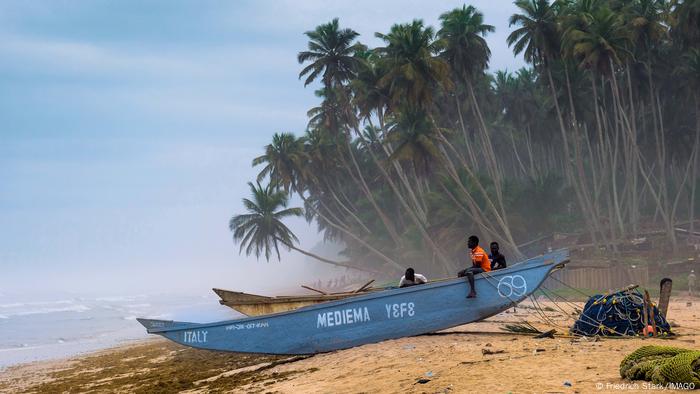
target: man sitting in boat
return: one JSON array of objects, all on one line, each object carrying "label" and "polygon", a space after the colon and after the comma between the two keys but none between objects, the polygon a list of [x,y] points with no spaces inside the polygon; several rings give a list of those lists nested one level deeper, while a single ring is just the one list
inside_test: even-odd
[{"label": "man sitting in boat", "polygon": [[399,287],[406,287],[421,284],[427,283],[426,277],[420,274],[416,274],[413,268],[406,268],[405,275],[401,278],[399,283]]},{"label": "man sitting in boat", "polygon": [[470,250],[470,254],[472,263],[472,267],[463,270],[458,273],[458,277],[467,277],[470,287],[470,292],[467,296],[467,298],[475,298],[476,296],[474,275],[477,274],[491,271],[491,265],[487,253],[479,245],[479,240],[477,236],[471,235],[468,239],[468,246]]},{"label": "man sitting in boat", "polygon": [[491,242],[490,247],[491,254],[489,255],[489,259],[491,263],[491,270],[496,270],[506,268],[507,266],[506,260],[504,255],[499,252],[499,246],[498,242],[493,241],[495,242]]}]

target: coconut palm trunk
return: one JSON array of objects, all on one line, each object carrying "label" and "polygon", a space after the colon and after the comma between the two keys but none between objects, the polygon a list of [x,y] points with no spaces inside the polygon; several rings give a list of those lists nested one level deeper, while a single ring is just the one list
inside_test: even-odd
[{"label": "coconut palm trunk", "polygon": [[297,247],[291,243],[287,243],[283,240],[279,238],[276,239],[287,247],[304,255],[312,258],[320,262],[328,264],[335,266],[340,267],[368,272],[375,274],[380,274],[380,272],[366,268],[354,266],[348,262],[340,262],[332,260],[322,257],[310,252]]}]

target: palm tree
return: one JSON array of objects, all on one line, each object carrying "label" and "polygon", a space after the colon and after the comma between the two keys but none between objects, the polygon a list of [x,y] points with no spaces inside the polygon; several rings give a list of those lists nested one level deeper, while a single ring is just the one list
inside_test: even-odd
[{"label": "palm tree", "polygon": [[396,160],[402,162],[410,162],[418,173],[423,176],[429,174],[432,162],[439,161],[441,154],[439,148],[439,140],[436,126],[424,111],[415,109],[412,110],[408,109],[399,113],[395,122],[389,126],[388,141],[396,146],[388,160]]},{"label": "palm tree", "polygon": [[348,268],[361,269],[352,265],[327,259],[301,249],[295,246],[299,241],[290,229],[281,221],[286,218],[303,216],[303,209],[296,207],[288,208],[288,197],[287,193],[279,189],[271,183],[263,187],[259,182],[255,184],[248,182],[251,191],[252,199],[244,198],[243,203],[248,213],[233,216],[229,223],[229,228],[233,233],[234,241],[240,243],[239,254],[245,250],[246,255],[255,254],[257,259],[263,254],[268,262],[274,251],[280,261],[279,243],[286,248],[294,250],[325,263]]},{"label": "palm tree", "polygon": [[464,6],[442,14],[439,19],[443,22],[438,33],[443,47],[442,56],[446,58],[454,72],[461,79],[465,81],[471,78],[477,73],[483,72],[487,67],[491,52],[484,38],[488,33],[496,31],[493,25],[483,24],[483,14],[479,12],[472,6]]},{"label": "palm tree", "polygon": [[[558,14],[560,8],[566,10],[572,5],[565,1],[559,2],[552,6],[548,0],[518,0],[514,3],[523,13],[510,16],[510,26],[520,26],[507,37],[508,46],[512,46],[515,54],[523,53],[525,60],[533,65],[538,70],[542,70],[546,73],[562,139],[564,154],[564,168],[568,181],[574,186],[574,190],[580,206],[586,213],[585,217],[587,226],[593,240],[597,242],[596,233],[600,233],[595,207],[587,193],[588,189],[584,183],[582,160],[576,135],[573,139],[577,175],[575,176],[570,161],[571,154],[569,144],[568,128],[572,126],[576,128],[575,114],[571,98],[570,102],[570,121],[565,121],[560,106],[556,87],[552,75],[552,63],[561,59],[561,38]],[[597,0],[583,0],[579,3],[593,3]],[[571,92],[569,80],[567,72],[567,91]]]},{"label": "palm tree", "polygon": [[687,90],[693,98],[695,114],[695,137],[693,149],[692,162],[692,180],[689,204],[690,234],[693,234],[695,228],[696,192],[700,151],[700,92],[700,62],[700,48],[691,48],[687,53],[682,56],[683,61],[676,70],[676,74],[682,77],[686,84]]},{"label": "palm tree", "polygon": [[674,35],[682,46],[690,48],[697,47],[700,40],[700,0],[673,0],[672,23],[672,30]]},{"label": "palm tree", "polygon": [[304,178],[303,169],[308,159],[304,147],[304,137],[297,138],[291,133],[275,133],[272,139],[272,143],[265,146],[265,154],[255,158],[252,163],[254,167],[265,163],[265,167],[260,172],[257,177],[258,182],[262,181],[268,175],[271,183],[280,186],[288,193],[291,191],[297,191]]},{"label": "palm tree", "polygon": [[656,43],[668,36],[667,18],[664,13],[664,2],[657,0],[636,0],[629,5],[624,11],[623,15],[628,18],[628,29],[631,33],[635,43],[635,47],[643,52],[649,52]]},{"label": "palm tree", "polygon": [[[352,165],[345,166],[348,173],[373,206],[395,244],[400,244],[400,237],[394,225],[388,216],[380,207],[372,193],[363,175],[352,148],[349,133],[346,127],[357,127],[357,123],[345,83],[354,77],[360,62],[360,58],[353,55],[366,49],[363,45],[353,42],[359,34],[351,29],[339,29],[337,18],[329,23],[318,26],[314,31],[310,31],[305,33],[309,39],[309,51],[299,53],[298,58],[299,63],[313,61],[300,72],[300,78],[308,74],[305,86],[312,82],[322,73],[324,88],[320,93],[324,96],[324,100],[320,108],[314,109],[308,113],[313,120],[320,119],[325,120],[325,125],[331,133],[340,133],[342,128],[347,135],[345,139],[345,146],[350,157]],[[345,158],[340,155],[341,160]]]},{"label": "palm tree", "polygon": [[342,85],[353,77],[358,64],[358,59],[354,57],[354,53],[364,48],[361,44],[353,42],[360,34],[351,29],[339,29],[338,17],[330,22],[320,25],[314,30],[303,33],[309,38],[308,51],[299,52],[297,59],[300,64],[310,61],[312,62],[300,72],[299,78],[306,76],[305,87],[321,75],[324,87],[329,88]]},{"label": "palm tree", "polygon": [[509,34],[507,40],[508,46],[513,46],[513,50],[516,55],[522,52],[526,61],[537,66],[544,65],[558,54],[559,50],[557,16],[554,8],[550,5],[548,0],[518,0],[514,3],[522,12],[522,14],[513,14],[509,20],[509,26],[521,26]]},{"label": "palm tree", "polygon": [[379,82],[385,72],[381,68],[381,64],[380,59],[377,53],[373,51],[359,54],[360,64],[356,77],[349,83],[353,93],[353,104],[357,107],[360,117],[372,122],[372,113],[376,112],[383,133],[384,119],[384,109],[387,105],[389,101],[389,92],[387,88],[380,86]]},{"label": "palm tree", "polygon": [[345,102],[347,97],[347,93],[344,87],[336,87],[334,88],[323,88],[316,91],[315,95],[323,100],[319,106],[311,108],[307,113],[309,120],[309,127],[322,127],[328,131],[338,135],[344,130],[343,126],[355,123],[354,114],[347,111],[348,106]]},{"label": "palm tree", "polygon": [[626,27],[620,14],[614,12],[607,7],[603,7],[596,11],[587,27],[583,30],[575,28],[568,30],[564,37],[563,47],[567,48],[573,58],[578,62],[580,67],[593,70],[603,75],[610,76],[614,70],[613,66],[622,64],[622,58],[626,55],[631,55],[630,49],[631,41],[630,31]]},{"label": "palm tree", "polygon": [[693,220],[700,193],[695,192],[700,165],[700,127],[694,77],[698,71],[691,58],[697,52],[698,0],[518,0],[508,43],[516,54],[522,55],[533,67],[513,73],[488,73],[489,49],[483,37],[492,30],[477,10],[467,5],[442,13],[437,33],[420,21],[394,25],[387,34],[378,34],[382,47],[370,50],[359,45],[355,31],[340,28],[335,20],[307,33],[309,49],[299,55],[304,83],[319,83],[319,104],[307,113],[310,120],[304,137],[278,135],[256,161],[261,167],[260,179],[269,178],[277,188],[301,195],[308,221],[314,220],[326,238],[344,241],[348,257],[366,264],[386,262],[385,268],[399,269],[398,261],[451,272],[465,232],[475,231],[510,246],[540,232],[588,230],[594,243],[612,245],[637,231],[638,224],[654,221],[670,228],[682,214]]},{"label": "palm tree", "polygon": [[[474,93],[473,80],[487,68],[491,52],[484,38],[487,33],[495,31],[495,27],[483,23],[483,15],[471,6],[464,6],[441,15],[442,24],[438,34],[443,49],[441,56],[446,59],[458,82],[466,85],[474,112],[486,140],[490,141],[483,118],[479,103]],[[456,89],[455,97],[457,112],[465,144],[470,149],[462,108],[462,101],[459,95],[459,89]]]},{"label": "palm tree", "polygon": [[449,90],[452,86],[449,78],[450,74],[449,65],[437,55],[441,49],[440,43],[435,40],[434,30],[430,27],[425,27],[421,20],[415,20],[409,24],[396,24],[392,26],[388,34],[376,33],[374,34],[385,42],[387,46],[375,48],[377,52],[381,57],[382,66],[387,73],[379,81],[379,86],[388,89],[392,110],[396,110],[403,105],[410,105],[429,110],[432,104],[435,88],[440,87]]},{"label": "palm tree", "polygon": [[[500,215],[505,219],[504,207],[501,187],[502,176],[491,139],[491,137],[474,90],[473,80],[482,75],[487,66],[491,54],[484,37],[487,33],[495,31],[495,27],[483,23],[483,15],[471,6],[464,6],[441,15],[442,25],[439,34],[441,45],[444,49],[441,55],[447,60],[459,81],[466,84],[469,94],[471,103],[482,132],[480,135],[484,153],[488,162],[486,168],[494,182],[498,202],[501,209]],[[457,107],[460,120],[462,120],[461,107],[458,99]],[[466,132],[463,127],[465,144],[469,144],[466,137]]]}]

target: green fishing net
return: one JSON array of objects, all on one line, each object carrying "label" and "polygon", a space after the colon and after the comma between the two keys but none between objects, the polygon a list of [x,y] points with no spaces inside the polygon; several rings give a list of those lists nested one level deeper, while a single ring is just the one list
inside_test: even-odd
[{"label": "green fishing net", "polygon": [[700,351],[679,348],[667,346],[651,346],[642,347],[625,357],[620,364],[620,375],[631,380],[644,380],[651,381],[655,384],[684,383],[691,383],[700,388]]}]

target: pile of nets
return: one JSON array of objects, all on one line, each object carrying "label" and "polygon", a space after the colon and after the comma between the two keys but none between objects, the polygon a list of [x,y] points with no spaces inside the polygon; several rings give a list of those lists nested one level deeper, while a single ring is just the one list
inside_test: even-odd
[{"label": "pile of nets", "polygon": [[[594,295],[587,302],[580,316],[571,329],[572,334],[587,336],[633,336],[640,335],[645,327],[643,321],[643,296],[637,289],[627,290],[605,295]],[[670,325],[659,312],[656,306],[652,305],[658,335],[666,335],[670,334]]]},{"label": "pile of nets", "polygon": [[659,385],[676,384],[691,384],[696,388],[700,387],[700,351],[664,346],[643,346],[624,358],[620,365],[620,373],[621,377],[633,380],[647,380]]}]

